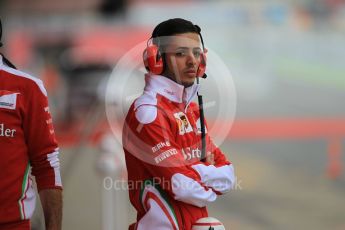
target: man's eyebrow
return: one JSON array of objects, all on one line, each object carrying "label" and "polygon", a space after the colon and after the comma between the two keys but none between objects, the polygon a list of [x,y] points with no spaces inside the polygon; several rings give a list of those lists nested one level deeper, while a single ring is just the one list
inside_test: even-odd
[{"label": "man's eyebrow", "polygon": [[[181,49],[186,50],[192,48],[190,47],[177,47],[176,50]],[[196,49],[200,49],[201,51],[201,48],[199,47],[194,47],[191,49],[195,50]]]}]

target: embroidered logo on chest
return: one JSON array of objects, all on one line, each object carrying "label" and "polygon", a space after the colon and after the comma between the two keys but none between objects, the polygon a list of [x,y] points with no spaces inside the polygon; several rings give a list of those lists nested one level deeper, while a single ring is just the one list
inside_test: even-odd
[{"label": "embroidered logo on chest", "polygon": [[175,113],[174,116],[176,120],[178,126],[179,132],[180,135],[184,135],[186,133],[192,132],[193,130],[193,129],[189,121],[187,115],[182,112],[177,112],[179,113]]},{"label": "embroidered logo on chest", "polygon": [[5,90],[0,90],[0,108],[2,108],[14,110],[16,109],[17,95],[18,93]]}]

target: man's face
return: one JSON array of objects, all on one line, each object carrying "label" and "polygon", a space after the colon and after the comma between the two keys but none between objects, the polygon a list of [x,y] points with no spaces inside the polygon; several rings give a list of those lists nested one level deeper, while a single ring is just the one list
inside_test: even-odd
[{"label": "man's face", "polygon": [[164,74],[176,82],[187,87],[192,86],[195,80],[199,64],[200,64],[200,55],[202,51],[200,39],[198,33],[183,33],[171,37],[166,47],[165,46],[166,68]]}]

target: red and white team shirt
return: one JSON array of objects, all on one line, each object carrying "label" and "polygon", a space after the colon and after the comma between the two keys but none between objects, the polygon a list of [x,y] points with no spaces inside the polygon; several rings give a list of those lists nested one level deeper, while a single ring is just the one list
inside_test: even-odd
[{"label": "red and white team shirt", "polygon": [[35,206],[35,193],[32,186],[31,173],[35,176],[37,184],[38,191],[45,189],[62,189],[59,167],[58,148],[50,115],[48,106],[47,93],[43,85],[42,81],[27,74],[9,67],[4,64],[0,55],[0,229],[29,229],[14,226],[30,226],[29,220],[33,213]]},{"label": "red and white team shirt", "polygon": [[131,225],[130,229],[146,230],[151,229],[169,230],[173,229],[190,230],[193,223],[200,218],[208,216],[206,206],[216,200],[217,196],[227,192],[233,187],[235,180],[234,169],[231,163],[225,157],[219,148],[214,145],[208,134],[206,136],[207,154],[214,153],[215,165],[210,165],[199,160],[201,153],[201,136],[198,105],[192,101],[198,91],[198,84],[186,88],[163,76],[155,75],[146,75],[146,83],[143,95],[136,99],[130,108],[124,124],[123,135],[123,145],[128,173],[128,184],[130,200],[137,211],[137,222]]}]

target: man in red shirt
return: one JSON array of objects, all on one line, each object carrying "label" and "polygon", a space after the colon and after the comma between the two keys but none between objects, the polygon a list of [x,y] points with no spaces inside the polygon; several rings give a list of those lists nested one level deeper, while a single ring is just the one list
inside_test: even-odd
[{"label": "man in red shirt", "polygon": [[[32,186],[31,172],[35,177],[45,218],[46,230],[61,230],[62,208],[62,187],[59,168],[58,149],[48,105],[47,93],[43,85],[42,81],[16,69],[3,55],[0,55],[0,230],[30,230],[30,220],[35,208],[35,193]],[[2,31],[0,29],[0,41]]]},{"label": "man in red shirt", "polygon": [[200,116],[198,105],[192,101],[198,91],[199,85],[195,83],[195,79],[204,75],[206,61],[205,50],[200,32],[200,28],[189,21],[177,18],[168,20],[161,23],[155,28],[144,52],[144,63],[149,72],[145,77],[145,87],[142,96],[136,99],[130,108],[124,124],[123,135],[123,146],[125,153],[128,176],[128,184],[130,200],[137,211],[137,220],[129,228],[142,230],[155,229],[163,230],[178,229],[190,230],[195,222],[199,219],[208,216],[206,205],[216,200],[218,196],[227,192],[232,188],[235,182],[234,168],[218,147],[214,145],[206,130],[206,150],[207,158],[206,163],[200,160],[202,153]]}]

